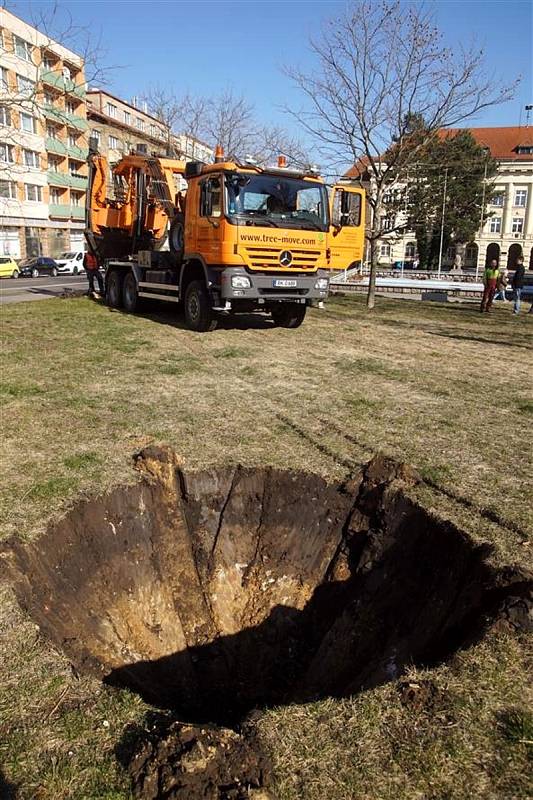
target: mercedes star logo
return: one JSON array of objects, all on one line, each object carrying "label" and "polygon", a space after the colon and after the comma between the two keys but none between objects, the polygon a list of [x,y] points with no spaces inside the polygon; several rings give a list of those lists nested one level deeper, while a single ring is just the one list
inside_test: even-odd
[{"label": "mercedes star logo", "polygon": [[279,260],[280,266],[287,267],[291,265],[293,258],[292,253],[287,250],[280,252]]}]

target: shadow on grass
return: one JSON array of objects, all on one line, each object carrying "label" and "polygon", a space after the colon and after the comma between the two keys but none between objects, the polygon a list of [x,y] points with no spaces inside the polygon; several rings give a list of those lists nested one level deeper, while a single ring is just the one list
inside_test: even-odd
[{"label": "shadow on grass", "polygon": [[[517,524],[511,520],[507,520],[491,509],[479,507],[471,500],[429,478],[425,478],[420,481],[454,502],[502,528],[510,531],[518,535],[526,542],[530,535]],[[295,431],[325,454],[330,456],[339,463],[346,466],[350,464],[333,451],[320,443],[288,419],[282,420]],[[318,420],[343,438],[349,443],[370,452],[374,451],[368,444],[357,439],[344,431],[330,420],[322,418]]]},{"label": "shadow on grass", "polygon": [[4,774],[0,768],[0,796],[1,800],[16,800],[17,794],[17,787],[6,779]]},{"label": "shadow on grass", "polygon": [[426,332],[431,335],[440,337],[453,339],[461,341],[474,342],[478,342],[491,345],[524,349],[528,350],[531,348],[530,344],[519,342],[521,341],[507,341],[500,339],[491,339],[484,336],[478,336],[474,334],[459,334],[444,330],[442,331],[435,331],[427,330]]},{"label": "shadow on grass", "polygon": [[[248,330],[252,329],[261,330],[275,330],[276,326],[273,323],[269,315],[263,314],[251,314],[223,315],[219,315],[218,318],[217,326],[214,332],[218,330]],[[190,331],[185,322],[181,313],[153,306],[134,313],[136,317],[141,317],[155,323],[172,327],[181,330]],[[129,313],[119,309],[108,308],[109,313],[131,316]]]}]

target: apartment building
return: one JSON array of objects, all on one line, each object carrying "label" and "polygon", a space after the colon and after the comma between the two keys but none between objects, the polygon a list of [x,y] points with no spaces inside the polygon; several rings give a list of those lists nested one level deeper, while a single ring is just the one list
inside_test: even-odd
[{"label": "apartment building", "polygon": [[83,242],[85,191],[87,183],[86,157],[88,148],[84,67],[82,58],[2,7],[0,11],[0,254],[9,254],[16,258],[42,254],[53,256],[64,250],[81,246]]},{"label": "apartment building", "polygon": [[171,135],[168,127],[147,112],[145,108],[134,100],[131,104],[103,90],[90,88],[87,93],[87,115],[89,123],[89,136],[96,142],[99,152],[106,156],[110,163],[116,162],[125,154],[133,152],[165,157],[171,140]]},{"label": "apartment building", "polygon": [[[490,215],[471,242],[452,245],[443,254],[442,264],[445,268],[454,264],[456,256],[463,267],[480,271],[494,257],[502,264],[513,268],[519,255],[523,257],[526,264],[533,270],[533,128],[525,126],[469,128],[476,141],[488,150],[498,164],[497,173],[488,186],[492,196],[488,209]],[[379,262],[382,267],[387,267],[397,261],[412,260],[417,257],[415,236],[411,232],[384,234],[379,243]],[[365,165],[362,160],[347,174],[365,180]]]}]

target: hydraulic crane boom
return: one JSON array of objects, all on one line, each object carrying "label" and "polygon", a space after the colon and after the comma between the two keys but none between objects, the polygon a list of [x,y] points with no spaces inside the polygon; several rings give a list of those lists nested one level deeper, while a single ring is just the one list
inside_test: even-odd
[{"label": "hydraulic crane boom", "polygon": [[141,250],[158,250],[164,241],[168,225],[180,211],[179,196],[176,191],[175,176],[185,174],[185,161],[134,155],[125,156],[111,169],[113,198],[108,197],[108,185],[109,167],[107,159],[100,154],[91,153],[89,157],[89,180],[86,211],[87,240],[101,264],[108,258],[126,258]]}]

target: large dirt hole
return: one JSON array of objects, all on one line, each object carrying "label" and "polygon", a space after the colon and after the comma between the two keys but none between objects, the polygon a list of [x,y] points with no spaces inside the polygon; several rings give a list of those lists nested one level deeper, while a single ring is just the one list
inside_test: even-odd
[{"label": "large dirt hole", "polygon": [[254,708],[331,696],[342,697],[396,677],[409,665],[432,664],[479,637],[491,619],[503,614],[516,623],[527,611],[525,596],[531,585],[525,575],[511,569],[497,571],[486,563],[487,552],[450,524],[436,519],[406,496],[404,489],[417,478],[407,467],[377,456],[350,483],[330,486],[316,475],[267,469],[225,469],[185,474],[169,449],[147,449],[137,459],[143,480],[94,500],[83,501],[33,545],[12,544],[11,559],[15,587],[20,603],[79,670],[95,672],[110,684],[128,687],[160,707],[172,708],[182,720],[234,725]]}]

